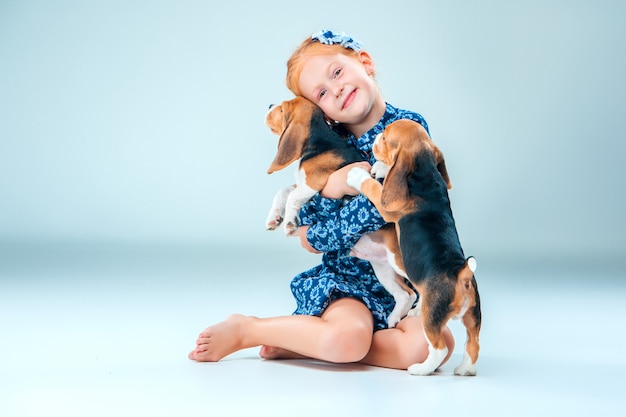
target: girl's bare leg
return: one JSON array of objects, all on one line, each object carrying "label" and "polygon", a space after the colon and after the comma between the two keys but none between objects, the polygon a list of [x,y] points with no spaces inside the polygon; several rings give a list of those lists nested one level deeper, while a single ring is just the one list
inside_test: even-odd
[{"label": "girl's bare leg", "polygon": [[[372,345],[369,353],[361,362],[371,365],[397,369],[407,369],[411,364],[424,362],[428,354],[428,346],[423,331],[421,319],[413,317],[403,320],[396,328],[377,331],[374,336]],[[299,359],[304,357],[288,350],[263,345],[260,354],[264,359]],[[448,349],[448,353],[442,364],[448,360],[454,350],[455,342],[450,330],[447,327],[444,331],[444,336]]]},{"label": "girl's bare leg", "polygon": [[276,347],[263,345],[260,350],[259,354],[261,358],[269,360],[276,359],[307,359],[308,357],[293,352],[288,350]]},{"label": "girl's bare leg", "polygon": [[268,318],[261,318],[236,315],[232,315],[225,321],[205,329],[198,338],[195,349],[189,354],[189,358],[198,361],[217,361],[230,354],[242,349],[264,345],[297,355],[333,362],[356,362],[364,358],[369,350],[372,342],[373,320],[371,313],[362,302],[348,297],[333,302],[320,317],[297,315]]},{"label": "girl's bare leg", "polygon": [[[366,357],[360,362],[370,365],[398,369],[406,369],[411,365],[417,363],[422,363],[428,355],[428,344],[423,331],[422,321],[420,317],[406,317],[398,323],[395,328],[380,330],[374,333],[371,348]],[[444,337],[448,349],[448,353],[442,364],[446,362],[453,352],[455,343],[451,331],[446,327],[444,331]]]}]

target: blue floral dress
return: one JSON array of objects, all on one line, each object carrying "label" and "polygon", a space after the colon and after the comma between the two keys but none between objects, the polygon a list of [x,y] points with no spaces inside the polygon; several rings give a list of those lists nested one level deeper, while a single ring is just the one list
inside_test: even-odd
[{"label": "blue floral dress", "polygon": [[[347,297],[361,300],[372,312],[374,320],[374,330],[388,328],[387,319],[395,304],[393,298],[378,281],[369,262],[348,255],[350,250],[362,235],[378,229],[386,223],[372,203],[364,196],[360,194],[346,201],[339,199],[325,199],[318,194],[302,207],[299,216],[302,225],[308,225],[307,238],[312,247],[323,253],[321,264],[298,275],[291,281],[291,289],[298,306],[293,314],[312,315],[321,315],[332,301]],[[400,119],[409,119],[419,122],[428,131],[427,123],[419,113],[398,109],[387,103],[385,113],[377,125],[357,139],[352,134],[347,137],[348,142],[356,147],[372,165],[375,161],[372,152],[372,146],[376,136],[389,124]]]}]

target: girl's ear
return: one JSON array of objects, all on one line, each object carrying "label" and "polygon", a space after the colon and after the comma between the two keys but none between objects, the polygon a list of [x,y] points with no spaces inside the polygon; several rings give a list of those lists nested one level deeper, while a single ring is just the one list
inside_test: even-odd
[{"label": "girl's ear", "polygon": [[375,67],[374,62],[371,56],[365,51],[359,51],[358,54],[358,58],[364,67],[368,75],[373,76],[375,75]]}]

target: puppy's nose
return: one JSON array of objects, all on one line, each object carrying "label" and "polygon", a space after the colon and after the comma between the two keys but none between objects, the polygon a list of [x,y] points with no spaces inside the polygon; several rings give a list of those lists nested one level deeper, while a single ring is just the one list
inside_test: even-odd
[{"label": "puppy's nose", "polygon": [[268,106],[268,110],[273,109],[271,108],[275,106],[275,104],[271,104]]}]

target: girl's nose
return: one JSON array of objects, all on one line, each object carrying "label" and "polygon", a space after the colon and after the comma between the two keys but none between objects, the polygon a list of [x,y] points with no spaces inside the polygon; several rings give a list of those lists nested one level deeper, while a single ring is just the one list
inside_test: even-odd
[{"label": "girl's nose", "polygon": [[340,97],[342,93],[344,88],[343,85],[341,85],[337,84],[333,89],[334,89],[334,93],[335,97]]}]

